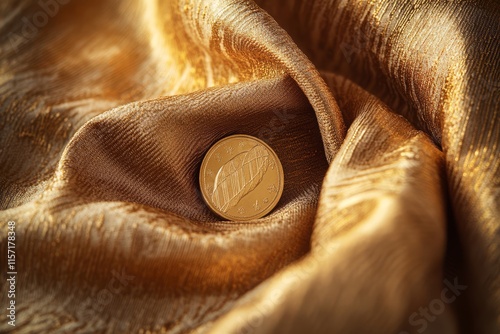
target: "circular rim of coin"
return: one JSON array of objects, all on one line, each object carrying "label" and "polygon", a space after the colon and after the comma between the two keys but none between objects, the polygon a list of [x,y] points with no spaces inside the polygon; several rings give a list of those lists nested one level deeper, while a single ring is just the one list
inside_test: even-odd
[{"label": "circular rim of coin", "polygon": [[[235,134],[224,137],[213,144],[206,153],[201,164],[199,174],[199,184],[203,200],[213,213],[220,217],[233,221],[245,221],[262,218],[271,212],[276,206],[280,200],[284,189],[284,174],[281,162],[275,151],[266,143],[262,140],[253,136],[244,134]],[[202,184],[204,176],[202,175],[211,156],[222,143],[229,140],[235,139],[238,138],[246,138],[257,142],[265,147],[271,153],[275,160],[279,171],[279,183],[278,190],[275,197],[264,210],[254,215],[246,217],[240,217],[227,214],[221,212],[210,203],[208,195]]]}]

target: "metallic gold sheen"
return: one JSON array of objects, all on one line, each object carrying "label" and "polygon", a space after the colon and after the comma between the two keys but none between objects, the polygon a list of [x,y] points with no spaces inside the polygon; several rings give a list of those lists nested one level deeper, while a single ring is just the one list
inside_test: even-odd
[{"label": "metallic gold sheen", "polygon": [[[16,221],[16,328],[6,322],[8,281],[0,274],[0,333],[180,333],[184,334],[369,333],[500,334],[500,1],[494,0],[0,0],[0,262],[3,275],[8,255],[7,221]],[[243,221],[223,195],[213,195],[216,204],[231,215],[232,222],[215,215],[200,192],[200,166],[212,144],[237,132],[264,140],[279,158],[287,180],[279,202],[268,215]],[[235,160],[222,171],[225,176],[246,158],[224,153],[212,172]],[[254,211],[248,200],[260,186],[251,183],[236,198]],[[264,171],[266,151],[242,149],[260,162],[257,175]],[[278,177],[268,168],[262,179]]]},{"label": "metallic gold sheen", "polygon": [[276,205],[280,199],[284,188],[284,175],[281,163],[277,155],[266,143],[259,139],[248,135],[233,135],[220,140],[209,149],[200,167],[199,182],[202,195],[204,200],[213,212],[222,217],[232,220],[248,220],[261,218],[270,212]]}]

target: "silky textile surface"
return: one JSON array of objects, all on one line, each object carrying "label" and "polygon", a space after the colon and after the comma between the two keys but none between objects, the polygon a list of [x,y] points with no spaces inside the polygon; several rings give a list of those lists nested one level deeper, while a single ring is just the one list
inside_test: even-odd
[{"label": "silky textile surface", "polygon": [[[500,5],[498,1],[422,0],[257,0],[109,0],[105,1],[55,0],[28,1],[4,0],[0,3],[0,252],[2,268],[0,333],[500,333],[500,155]],[[285,185],[281,201],[267,217],[246,222],[222,221],[204,205],[198,185],[198,171],[206,151],[218,140],[232,134],[248,134],[262,139],[276,152],[283,165]],[[7,281],[8,227],[15,225],[15,286]],[[15,301],[14,321],[6,308]],[[14,288],[15,297],[5,293]]]}]

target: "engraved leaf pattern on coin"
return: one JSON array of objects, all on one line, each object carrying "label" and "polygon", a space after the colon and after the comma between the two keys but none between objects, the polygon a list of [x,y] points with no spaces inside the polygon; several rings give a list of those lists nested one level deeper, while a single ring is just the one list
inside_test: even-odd
[{"label": "engraved leaf pattern on coin", "polygon": [[242,198],[258,186],[267,170],[269,163],[269,152],[261,145],[257,145],[249,150],[238,154],[226,163],[219,169],[215,178],[215,187],[212,193],[211,199],[216,208],[225,213],[231,208],[235,206]]}]

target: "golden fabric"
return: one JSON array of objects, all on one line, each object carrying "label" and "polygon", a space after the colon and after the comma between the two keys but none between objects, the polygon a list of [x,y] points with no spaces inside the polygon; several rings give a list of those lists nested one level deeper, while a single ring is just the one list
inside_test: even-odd
[{"label": "golden fabric", "polygon": [[[8,325],[5,309],[11,299],[2,293],[0,332],[35,333],[419,333],[500,333],[500,178],[499,163],[500,6],[497,1],[283,0],[201,0],[1,1],[0,215],[2,273],[6,274],[8,220],[16,223],[16,327]],[[277,208],[264,218],[248,222],[220,221],[204,204],[198,186],[198,169],[208,148],[219,139],[239,132],[264,139],[282,159],[286,186]],[[2,292],[9,285],[2,275]]]}]

